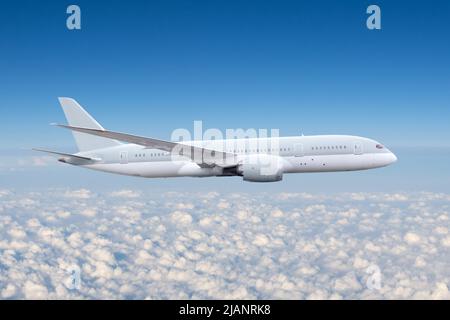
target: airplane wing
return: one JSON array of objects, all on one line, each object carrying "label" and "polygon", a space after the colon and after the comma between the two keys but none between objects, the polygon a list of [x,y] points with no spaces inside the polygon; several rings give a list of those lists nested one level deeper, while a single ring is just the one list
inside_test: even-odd
[{"label": "airplane wing", "polygon": [[236,165],[236,156],[234,153],[230,153],[208,149],[176,142],[173,142],[123,133],[97,129],[93,129],[57,124],[57,126],[69,129],[75,131],[112,139],[144,146],[147,148],[151,148],[163,150],[178,155],[188,157],[201,166],[212,167],[210,166],[231,167]]}]

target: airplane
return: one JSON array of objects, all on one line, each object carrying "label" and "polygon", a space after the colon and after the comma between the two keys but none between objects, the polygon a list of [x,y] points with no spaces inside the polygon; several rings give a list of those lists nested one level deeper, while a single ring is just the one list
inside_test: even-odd
[{"label": "airplane", "polygon": [[270,182],[281,181],[284,174],[293,173],[347,171],[363,170],[387,166],[397,161],[397,157],[387,148],[377,141],[363,137],[347,135],[324,135],[251,138],[247,137],[232,139],[183,141],[175,142],[117,132],[104,129],[78,102],[71,98],[61,97],[59,101],[67,120],[68,125],[54,124],[72,131],[79,152],[71,154],[43,149],[32,149],[58,156],[61,162],[90,169],[119,174],[149,178],[235,176],[242,177],[244,181],[255,182]]}]

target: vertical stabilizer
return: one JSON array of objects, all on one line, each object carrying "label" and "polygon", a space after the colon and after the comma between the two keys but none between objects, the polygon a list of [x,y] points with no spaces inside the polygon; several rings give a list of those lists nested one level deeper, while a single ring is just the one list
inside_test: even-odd
[{"label": "vertical stabilizer", "polygon": [[[67,121],[70,126],[104,130],[104,128],[72,98],[61,97],[58,98],[66,117]],[[111,139],[95,136],[89,134],[73,131],[73,136],[80,152],[116,146],[121,144],[120,142]]]}]

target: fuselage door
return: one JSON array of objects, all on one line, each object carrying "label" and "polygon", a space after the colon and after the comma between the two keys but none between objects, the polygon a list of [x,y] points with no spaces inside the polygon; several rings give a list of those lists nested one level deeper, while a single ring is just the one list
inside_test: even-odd
[{"label": "fuselage door", "polygon": [[298,143],[294,145],[294,156],[297,157],[302,157],[304,155],[303,148],[303,144],[300,144]]},{"label": "fuselage door", "polygon": [[127,164],[128,162],[128,153],[127,151],[124,151],[120,152],[120,163],[123,164]]},{"label": "fuselage door", "polygon": [[359,155],[363,154],[363,147],[361,142],[355,142],[354,145],[354,153],[355,155]]}]

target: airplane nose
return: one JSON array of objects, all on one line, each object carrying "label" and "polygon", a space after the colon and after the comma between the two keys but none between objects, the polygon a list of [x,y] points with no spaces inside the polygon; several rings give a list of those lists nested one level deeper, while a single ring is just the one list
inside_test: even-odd
[{"label": "airplane nose", "polygon": [[395,154],[391,152],[390,151],[391,161],[390,163],[395,163],[397,160],[397,158]]},{"label": "airplane nose", "polygon": [[398,160],[397,159],[396,155],[388,150],[388,152],[379,153],[374,155],[373,158],[373,167],[382,167],[390,165],[396,162]]}]

